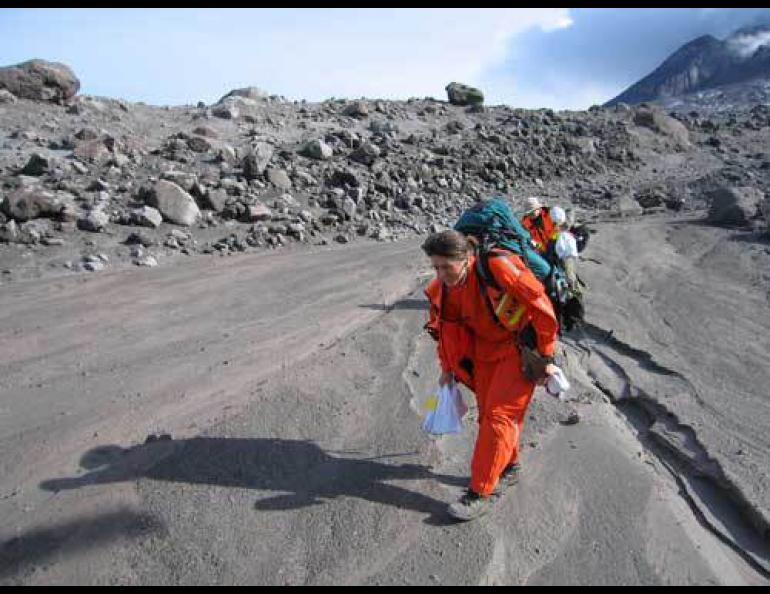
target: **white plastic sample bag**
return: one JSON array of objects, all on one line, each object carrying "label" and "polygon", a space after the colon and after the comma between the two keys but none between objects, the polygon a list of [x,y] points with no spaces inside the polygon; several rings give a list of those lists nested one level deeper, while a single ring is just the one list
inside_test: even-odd
[{"label": "white plastic sample bag", "polygon": [[566,376],[566,375],[561,368],[557,367],[555,371],[548,379],[545,385],[546,390],[549,394],[562,400],[566,399],[566,391],[572,388]]},{"label": "white plastic sample bag", "polygon": [[579,257],[576,239],[573,234],[568,231],[562,231],[559,235],[555,245],[555,251],[558,257],[563,260],[569,257]]},{"label": "white plastic sample bag", "polygon": [[456,383],[450,382],[440,387],[438,395],[429,399],[426,405],[427,412],[422,425],[422,430],[428,433],[436,435],[461,432],[463,428],[462,418],[467,413],[467,407],[463,400],[459,389]]}]

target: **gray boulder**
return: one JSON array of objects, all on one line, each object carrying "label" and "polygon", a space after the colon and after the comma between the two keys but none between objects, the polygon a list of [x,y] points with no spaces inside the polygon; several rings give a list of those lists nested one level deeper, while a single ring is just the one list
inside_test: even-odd
[{"label": "gray boulder", "polygon": [[216,213],[220,213],[224,211],[227,205],[228,197],[227,190],[220,188],[211,190],[205,195],[204,205],[207,206]]},{"label": "gray boulder", "polygon": [[399,129],[397,125],[389,121],[379,119],[375,119],[370,122],[369,129],[374,133],[385,134],[398,132]]},{"label": "gray boulder", "polygon": [[301,151],[301,155],[318,160],[327,160],[332,158],[333,154],[333,150],[331,147],[321,140],[312,140],[305,145]]},{"label": "gray boulder", "polygon": [[680,122],[664,113],[660,109],[653,107],[638,107],[634,115],[634,123],[638,126],[645,127],[670,138],[682,148],[686,148],[690,146],[689,133],[686,127]]},{"label": "gray boulder", "polygon": [[343,114],[352,117],[359,118],[363,118],[369,116],[369,109],[367,103],[362,101],[356,101],[344,107]]},{"label": "gray boulder", "polygon": [[204,137],[195,135],[187,139],[187,145],[191,151],[198,153],[205,153],[212,149],[212,143]]},{"label": "gray boulder", "polygon": [[350,159],[368,166],[373,164],[380,156],[381,152],[378,146],[369,142],[364,142],[354,151],[350,155]]},{"label": "gray boulder", "polygon": [[236,89],[232,90],[221,98],[217,103],[223,103],[226,99],[238,97],[249,99],[255,101],[263,101],[267,100],[269,96],[267,92],[257,87],[245,87],[247,88]]},{"label": "gray boulder", "polygon": [[634,215],[639,215],[643,214],[644,210],[642,206],[629,195],[624,194],[615,198],[615,206],[617,211],[621,216]]},{"label": "gray boulder", "polygon": [[759,207],[765,200],[764,192],[754,187],[722,187],[709,193],[707,197],[710,201],[708,220],[714,224],[735,225],[746,225],[756,214]]},{"label": "gray boulder", "polygon": [[484,103],[484,97],[482,91],[473,87],[452,81],[446,88],[449,102],[453,105],[464,106],[480,104]]},{"label": "gray boulder", "polygon": [[77,225],[80,229],[93,232],[100,232],[108,226],[110,220],[108,215],[103,211],[99,209],[96,209],[89,212],[77,221]]},{"label": "gray boulder", "polygon": [[6,223],[0,225],[0,241],[8,243],[14,243],[18,241],[21,235],[18,226],[14,220],[11,220]]},{"label": "gray boulder", "polygon": [[20,189],[5,198],[2,204],[2,209],[5,214],[19,222],[23,222],[40,217],[53,217],[58,215],[63,208],[63,204],[56,197],[53,193],[34,187]]},{"label": "gray boulder", "polygon": [[267,171],[267,178],[276,188],[283,190],[288,190],[292,188],[292,183],[285,170],[270,168]]},{"label": "gray boulder", "polygon": [[145,206],[133,211],[131,215],[132,222],[137,225],[153,228],[157,228],[162,222],[163,218],[160,212],[154,208],[149,206]]},{"label": "gray boulder", "polygon": [[270,220],[272,216],[270,209],[266,205],[259,203],[253,205],[249,205],[246,210],[245,217],[249,222],[253,222]]},{"label": "gray boulder", "polygon": [[159,180],[147,200],[148,204],[158,209],[162,215],[164,219],[177,224],[188,226],[193,225],[200,216],[200,211],[192,196],[176,184],[172,182],[164,180]]},{"label": "gray boulder", "polygon": [[41,101],[46,101],[63,104],[76,95],[80,87],[80,82],[70,68],[63,64],[36,59],[8,67],[0,68],[0,88],[5,89],[17,97]]},{"label": "gray boulder", "polygon": [[98,139],[84,141],[77,144],[73,152],[73,156],[80,161],[97,164],[102,164],[109,160],[113,157],[113,153],[108,147],[105,139],[97,138]]},{"label": "gray boulder", "polygon": [[252,149],[242,160],[241,165],[244,177],[249,180],[259,178],[264,172],[273,155],[274,149],[272,145],[262,142],[258,142]]},{"label": "gray boulder", "polygon": [[224,119],[237,119],[240,114],[239,110],[235,106],[228,104],[224,104],[215,106],[212,110],[212,115]]},{"label": "gray boulder", "polygon": [[571,152],[589,156],[595,155],[597,151],[594,138],[586,137],[578,137],[569,139],[566,144],[570,151]]},{"label": "gray boulder", "polygon": [[9,104],[16,103],[17,99],[15,95],[6,89],[0,89],[0,104]]},{"label": "gray boulder", "polygon": [[20,173],[23,175],[36,176],[40,176],[48,173],[50,168],[49,159],[37,153],[33,153],[30,157],[27,163]]},{"label": "gray boulder", "polygon": [[198,181],[198,177],[196,174],[184,171],[171,170],[161,173],[161,179],[172,182],[188,192],[193,188]]},{"label": "gray boulder", "polygon": [[95,129],[91,127],[84,127],[75,134],[75,138],[86,141],[90,140],[94,140],[99,138],[99,132]]},{"label": "gray boulder", "polygon": [[356,202],[351,199],[352,198],[346,197],[342,204],[342,209],[348,219],[352,219],[355,214],[356,214],[357,206]]},{"label": "gray boulder", "polygon": [[218,133],[213,129],[207,126],[199,126],[194,129],[192,133],[195,135],[201,136],[214,139],[218,138]]}]

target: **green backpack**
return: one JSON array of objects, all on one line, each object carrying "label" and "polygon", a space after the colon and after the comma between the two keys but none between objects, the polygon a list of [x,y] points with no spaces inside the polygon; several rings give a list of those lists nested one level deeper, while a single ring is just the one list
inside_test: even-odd
[{"label": "green backpack", "polygon": [[[455,225],[454,229],[466,235],[473,235],[479,242],[480,256],[486,256],[491,248],[499,248],[510,251],[520,256],[540,281],[545,282],[551,274],[553,268],[533,247],[530,234],[513,213],[510,207],[503,198],[494,198],[478,203],[464,211]],[[485,262],[485,257],[480,259]]]},{"label": "green backpack", "polygon": [[[556,313],[560,328],[568,331],[583,319],[584,313],[582,302],[570,294],[565,272],[559,266],[553,265],[535,250],[530,234],[515,215],[503,197],[497,197],[478,203],[464,211],[453,228],[466,235],[473,235],[479,241],[477,264],[477,271],[482,285],[500,289],[489,268],[488,258],[505,255],[496,250],[500,249],[518,254],[528,267],[543,284]],[[491,303],[487,304],[496,320]]]}]

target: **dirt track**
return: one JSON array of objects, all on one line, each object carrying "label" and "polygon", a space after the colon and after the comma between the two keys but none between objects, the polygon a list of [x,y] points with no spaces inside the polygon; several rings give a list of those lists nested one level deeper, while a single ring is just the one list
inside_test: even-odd
[{"label": "dirt track", "polygon": [[[415,241],[267,255],[196,259],[168,268],[28,281],[5,286],[0,301],[0,398],[2,583],[374,584],[652,584],[767,583],[767,541],[756,535],[767,515],[767,425],[765,345],[766,281],[748,271],[767,269],[767,244],[756,238],[752,268],[735,266],[732,233],[679,221],[649,219],[602,225],[587,254],[602,263],[585,262],[582,270],[591,287],[589,328],[562,347],[576,388],[568,404],[538,394],[525,429],[525,475],[489,517],[468,525],[452,525],[443,512],[465,484],[473,432],[432,440],[419,432],[419,407],[437,377],[432,344],[420,331],[426,308],[419,289],[430,273]],[[664,267],[644,249],[652,238],[660,253],[672,254]],[[561,424],[574,409],[582,416],[578,426]],[[144,443],[148,434],[169,433],[174,439]],[[727,407],[719,380],[734,394]],[[712,313],[731,310],[729,323]]]}]

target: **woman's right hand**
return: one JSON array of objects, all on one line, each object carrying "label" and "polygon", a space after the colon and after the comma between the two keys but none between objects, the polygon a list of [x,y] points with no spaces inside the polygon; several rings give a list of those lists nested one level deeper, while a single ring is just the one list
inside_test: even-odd
[{"label": "woman's right hand", "polygon": [[447,384],[455,382],[454,381],[454,377],[452,372],[442,372],[440,377],[439,380],[439,386],[443,386]]},{"label": "woman's right hand", "polygon": [[547,383],[551,376],[555,374],[558,368],[555,364],[551,363],[545,367],[544,376],[538,383],[538,385],[544,385]]}]

